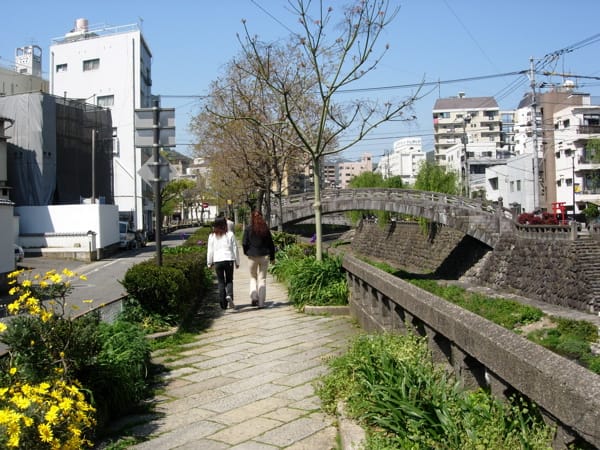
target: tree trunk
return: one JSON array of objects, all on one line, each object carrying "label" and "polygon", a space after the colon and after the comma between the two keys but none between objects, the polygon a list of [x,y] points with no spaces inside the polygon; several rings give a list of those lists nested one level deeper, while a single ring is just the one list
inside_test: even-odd
[{"label": "tree trunk", "polygon": [[313,207],[315,214],[314,221],[315,219],[315,229],[316,239],[315,243],[316,247],[316,259],[321,262],[322,258],[322,212],[321,207],[320,174],[319,159],[317,158],[313,158],[313,172],[314,194],[314,200]]}]

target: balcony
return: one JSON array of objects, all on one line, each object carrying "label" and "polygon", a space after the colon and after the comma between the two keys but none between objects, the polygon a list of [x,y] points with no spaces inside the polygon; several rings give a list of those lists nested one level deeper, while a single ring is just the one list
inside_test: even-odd
[{"label": "balcony", "polygon": [[578,135],[579,134],[600,134],[600,125],[582,125],[577,128]]}]

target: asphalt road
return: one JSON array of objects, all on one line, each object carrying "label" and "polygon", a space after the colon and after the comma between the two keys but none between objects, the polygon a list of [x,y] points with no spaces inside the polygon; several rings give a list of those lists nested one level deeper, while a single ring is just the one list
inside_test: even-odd
[{"label": "asphalt road", "polygon": [[[89,309],[91,304],[86,301],[92,300],[92,305],[107,303],[120,298],[125,295],[125,290],[119,282],[130,267],[138,263],[151,258],[156,255],[156,247],[154,242],[149,242],[147,246],[139,249],[123,250],[108,258],[88,263],[72,260],[47,257],[26,257],[18,266],[32,270],[28,278],[38,274],[42,275],[51,270],[61,271],[66,268],[80,275],[84,275],[88,280],[72,279],[74,289],[67,299],[70,304],[78,305],[81,310]],[[179,229],[164,237],[162,241],[162,247],[170,247],[180,245],[190,233],[196,229]],[[9,300],[9,296],[5,296],[0,299],[0,304],[4,306]],[[0,312],[0,317],[5,316],[5,308],[1,307]]]}]

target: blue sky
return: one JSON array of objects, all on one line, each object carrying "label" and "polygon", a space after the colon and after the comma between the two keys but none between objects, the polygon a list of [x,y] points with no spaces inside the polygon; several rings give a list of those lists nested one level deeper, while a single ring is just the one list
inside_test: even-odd
[{"label": "blue sky", "polygon": [[[507,0],[500,2],[484,2],[468,0],[391,0],[401,10],[380,42],[390,44],[390,49],[377,69],[357,84],[356,88],[374,88],[354,95],[399,99],[410,93],[410,88],[401,87],[425,81],[441,83],[423,88],[424,97],[415,104],[414,111],[417,119],[411,123],[389,124],[379,128],[363,142],[344,153],[346,159],[357,160],[362,152],[371,152],[376,160],[385,152],[391,150],[393,140],[415,134],[422,137],[425,150],[433,150],[431,110],[437,98],[455,96],[460,90],[468,96],[495,96],[501,109],[515,108],[523,95],[530,89],[528,78],[521,76],[495,76],[528,69],[530,56],[540,61],[545,55],[567,48],[546,70],[588,77],[600,77],[600,32],[597,25],[600,14],[600,2],[596,0],[579,0],[575,2],[548,0]],[[48,51],[52,38],[59,37],[72,29],[76,18],[87,18],[91,27],[104,24],[114,26],[139,23],[153,54],[153,93],[163,95],[162,106],[176,109],[178,151],[190,155],[187,145],[194,141],[187,129],[190,117],[198,110],[196,97],[207,94],[210,83],[221,74],[225,64],[239,53],[240,48],[236,33],[243,33],[242,19],[246,20],[249,30],[267,42],[286,38],[292,30],[297,30],[296,19],[291,16],[287,0],[177,0],[159,2],[152,0],[57,1],[30,0],[25,10],[15,4],[13,17],[7,8],[3,8],[3,24],[0,30],[0,64],[12,64],[16,47],[33,44],[42,47],[44,77],[48,70]],[[578,78],[579,90],[600,97],[600,80]],[[563,77],[535,75],[538,82],[562,83]],[[340,0],[323,0],[338,9],[347,2]]]}]

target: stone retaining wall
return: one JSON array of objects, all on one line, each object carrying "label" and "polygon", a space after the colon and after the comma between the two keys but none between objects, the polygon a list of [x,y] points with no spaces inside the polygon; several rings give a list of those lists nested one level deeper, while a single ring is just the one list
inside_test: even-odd
[{"label": "stone retaining wall", "polygon": [[363,223],[357,227],[352,243],[353,251],[362,255],[383,260],[394,266],[416,273],[433,273],[438,278],[457,279],[463,277],[470,278],[475,283],[517,293],[521,295],[552,304],[595,313],[600,311],[600,241],[592,239],[557,240],[526,238],[510,233],[502,234],[493,250],[486,245],[449,227],[439,226],[428,234],[424,234],[416,222],[400,222],[383,227],[373,223]]}]

